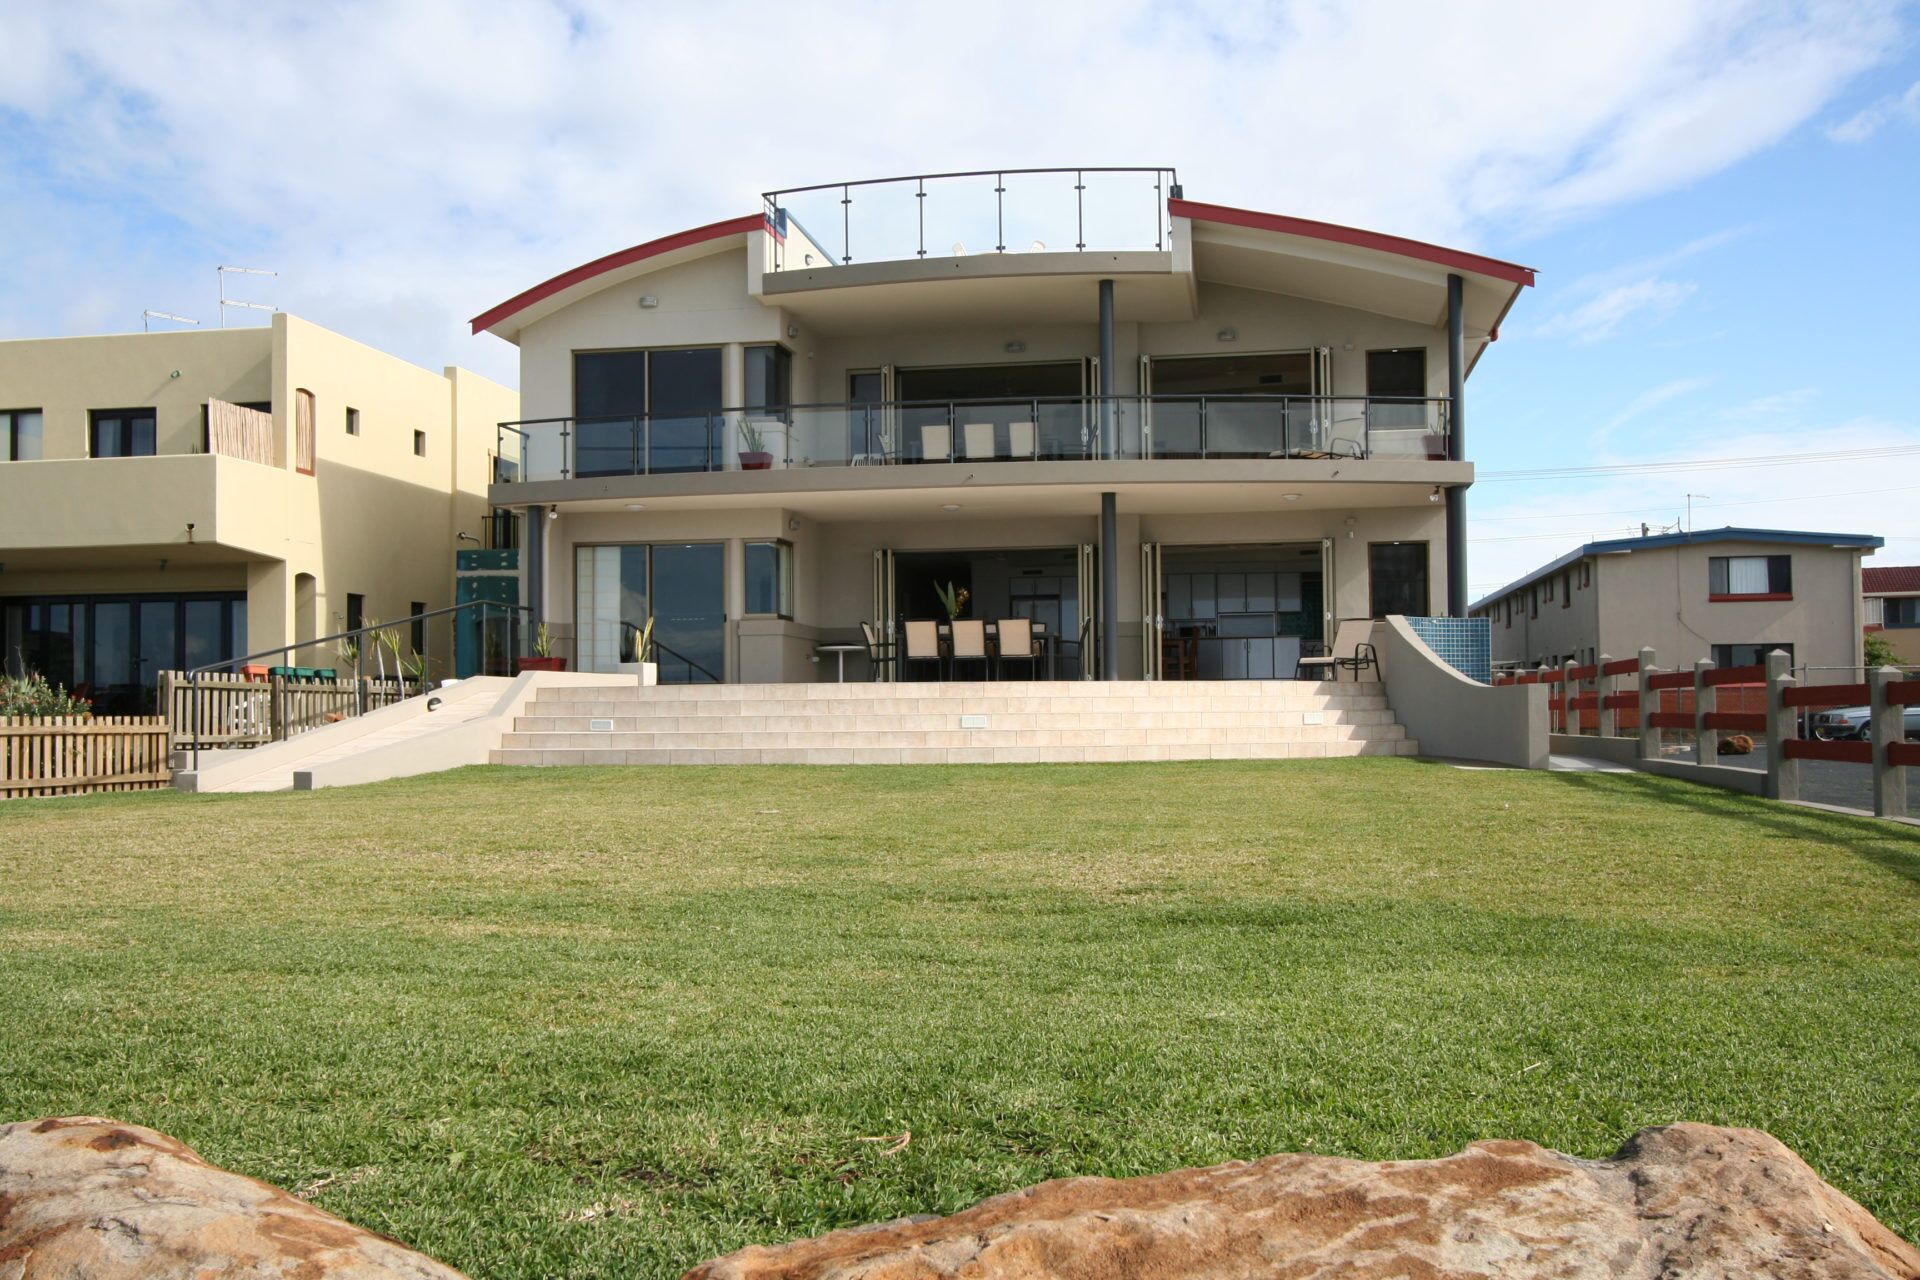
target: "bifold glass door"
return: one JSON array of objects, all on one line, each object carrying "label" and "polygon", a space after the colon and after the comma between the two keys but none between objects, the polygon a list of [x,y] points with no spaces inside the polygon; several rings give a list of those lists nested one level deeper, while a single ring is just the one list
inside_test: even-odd
[{"label": "bifold glass door", "polygon": [[621,662],[635,660],[633,645],[651,616],[660,681],[664,683],[718,683],[725,678],[724,546],[718,543],[579,546],[576,550],[576,666],[583,671],[613,672]]}]

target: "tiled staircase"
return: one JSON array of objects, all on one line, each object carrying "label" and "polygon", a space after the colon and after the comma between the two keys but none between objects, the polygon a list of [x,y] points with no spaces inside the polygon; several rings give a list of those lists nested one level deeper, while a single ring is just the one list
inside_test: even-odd
[{"label": "tiled staircase", "polygon": [[797,763],[801,764],[1077,762],[1417,754],[1417,747],[1395,720],[1378,683],[1005,681],[933,683],[563,687],[541,689],[492,754],[493,763],[527,765]]}]

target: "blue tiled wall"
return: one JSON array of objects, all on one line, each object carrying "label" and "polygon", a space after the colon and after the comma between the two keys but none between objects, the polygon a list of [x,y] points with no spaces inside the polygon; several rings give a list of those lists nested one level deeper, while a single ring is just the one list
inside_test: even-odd
[{"label": "blue tiled wall", "polygon": [[1441,658],[1463,674],[1482,683],[1489,683],[1491,675],[1490,640],[1490,618],[1470,618],[1409,616],[1406,620],[1415,633]]}]

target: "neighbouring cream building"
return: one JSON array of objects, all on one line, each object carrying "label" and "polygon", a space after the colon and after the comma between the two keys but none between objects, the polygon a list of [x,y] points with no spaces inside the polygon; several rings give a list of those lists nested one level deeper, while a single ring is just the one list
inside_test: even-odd
[{"label": "neighbouring cream building", "polygon": [[1634,657],[1642,647],[1654,648],[1660,667],[1685,668],[1705,659],[1724,667],[1755,664],[1775,648],[1787,651],[1796,667],[1851,669],[1861,663],[1861,560],[1884,543],[1878,536],[1727,527],[1587,543],[1474,603],[1472,615],[1489,619],[1493,663],[1511,669]]},{"label": "neighbouring cream building", "polygon": [[1866,631],[1879,634],[1892,648],[1899,662],[1906,665],[1920,666],[1920,566],[1869,566],[1862,569],[1863,624]]},{"label": "neighbouring cream building", "polygon": [[838,663],[815,661],[819,646],[863,642],[862,623],[897,641],[904,622],[941,616],[940,592],[965,589],[972,618],[1028,618],[1047,631],[1056,675],[1201,679],[1286,677],[1348,617],[1466,613],[1462,495],[1474,476],[1464,448],[1464,382],[1534,272],[1496,259],[1388,235],[1188,200],[1170,170],[1068,170],[938,175],[768,193],[760,211],[649,241],[552,277],[474,319],[473,328],[519,346],[523,420],[503,425],[493,503],[522,520],[527,598],[577,668],[612,671],[636,628],[653,619],[662,680],[771,682],[834,679]]},{"label": "neighbouring cream building", "polygon": [[143,710],[159,670],[183,669],[338,632],[363,618],[395,619],[452,603],[458,535],[485,536],[496,422],[518,416],[518,394],[461,368],[431,372],[289,315],[277,313],[267,327],[0,341],[0,617],[7,670],[29,668],[89,693],[101,713]]}]

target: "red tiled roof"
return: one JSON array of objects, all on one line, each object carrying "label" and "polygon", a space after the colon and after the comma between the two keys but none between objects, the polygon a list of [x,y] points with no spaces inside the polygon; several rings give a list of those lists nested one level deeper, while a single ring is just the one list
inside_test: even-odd
[{"label": "red tiled roof", "polygon": [[1920,593],[1920,566],[1862,567],[1863,594],[1870,595],[1913,592]]}]

